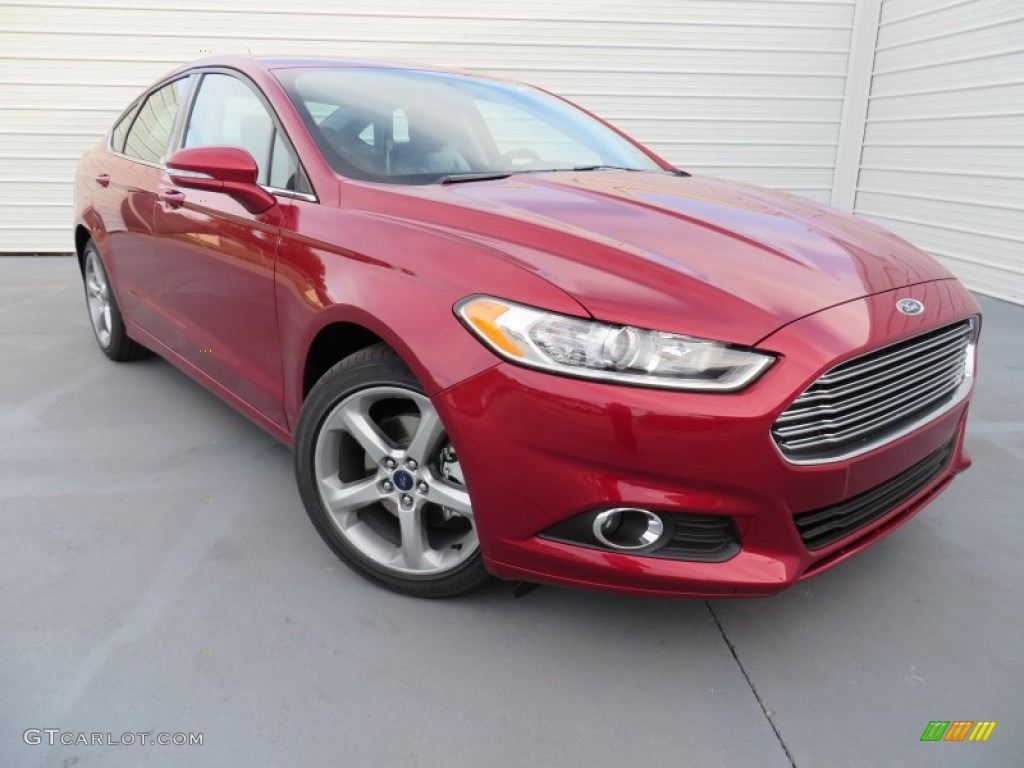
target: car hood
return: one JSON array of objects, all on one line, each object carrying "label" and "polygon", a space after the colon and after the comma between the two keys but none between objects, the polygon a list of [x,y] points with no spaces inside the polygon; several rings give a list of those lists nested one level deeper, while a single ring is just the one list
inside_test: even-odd
[{"label": "car hood", "polygon": [[[682,177],[660,172],[601,172],[521,174],[504,179],[404,188],[402,198],[415,197],[414,205],[404,207],[403,217],[474,238],[565,290],[597,319],[751,345],[798,318],[857,298],[922,282],[953,277],[930,257],[899,238],[863,220],[787,194],[705,177]],[[501,294],[500,287],[481,286],[481,291]],[[523,302],[529,297],[506,296]]]}]

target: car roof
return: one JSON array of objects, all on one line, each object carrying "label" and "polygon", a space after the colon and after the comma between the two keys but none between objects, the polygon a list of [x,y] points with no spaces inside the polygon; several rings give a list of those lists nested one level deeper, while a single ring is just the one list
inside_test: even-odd
[{"label": "car roof", "polygon": [[267,56],[217,55],[197,59],[177,69],[175,74],[203,67],[227,67],[251,74],[257,71],[265,71],[290,68],[366,68],[440,72],[476,76],[482,75],[455,69],[408,62],[325,57]]}]

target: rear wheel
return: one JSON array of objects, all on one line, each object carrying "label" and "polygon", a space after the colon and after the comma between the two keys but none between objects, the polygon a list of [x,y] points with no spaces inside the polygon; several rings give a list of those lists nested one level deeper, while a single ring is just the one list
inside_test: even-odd
[{"label": "rear wheel", "polygon": [[303,408],[295,440],[296,473],[303,502],[317,530],[337,555],[360,574],[395,591],[422,597],[449,597],[472,590],[488,578],[480,556],[472,505],[457,456],[435,407],[397,355],[384,345],[376,345],[347,358],[327,372],[311,392]]},{"label": "rear wheel", "polygon": [[124,323],[99,252],[91,239],[85,246],[84,253],[83,276],[87,305],[94,334],[101,349],[109,359],[120,362],[138,359],[147,355],[148,350],[127,336]]}]

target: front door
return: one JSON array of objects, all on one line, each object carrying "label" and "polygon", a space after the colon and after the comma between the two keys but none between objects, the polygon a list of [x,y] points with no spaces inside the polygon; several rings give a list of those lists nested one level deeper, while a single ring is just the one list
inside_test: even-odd
[{"label": "front door", "polygon": [[[275,258],[281,224],[291,200],[280,196],[276,206],[255,216],[227,194],[175,187],[165,172],[156,217],[163,285],[163,301],[173,326],[171,346],[185,360],[215,382],[277,424],[286,426],[282,402],[282,375],[274,289]],[[288,162],[277,158],[285,147],[277,140],[275,125],[265,107],[250,86],[229,73],[205,73],[199,84],[193,107],[183,131],[183,147],[236,146],[250,151],[260,168],[260,183],[269,186],[271,163],[286,167]]]}]

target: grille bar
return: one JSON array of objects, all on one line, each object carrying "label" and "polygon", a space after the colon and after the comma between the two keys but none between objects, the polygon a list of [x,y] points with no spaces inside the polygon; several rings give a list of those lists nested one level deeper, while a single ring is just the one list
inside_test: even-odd
[{"label": "grille bar", "polygon": [[[927,379],[930,383],[926,386],[908,385],[898,390],[879,393],[870,400],[884,400],[884,404],[887,409],[899,407],[906,403],[920,400],[937,392],[944,393],[958,384],[961,377],[964,361],[962,355],[941,376]],[[858,409],[852,415],[835,419],[816,419],[811,423],[777,428],[775,433],[781,437],[801,435],[820,431],[824,428],[831,430],[835,436],[840,436],[859,423],[877,423],[888,419],[891,415],[886,413],[879,414],[870,410]]]},{"label": "grille bar", "polygon": [[915,358],[929,350],[946,346],[953,342],[958,342],[965,338],[970,327],[970,323],[958,325],[942,333],[919,344],[899,343],[870,354],[864,358],[871,358],[875,354],[879,355],[878,359],[867,359],[862,362],[856,362],[862,358],[842,364],[819,378],[819,383],[826,385],[838,383],[863,375],[867,371],[894,364],[906,359]]},{"label": "grille bar", "polygon": [[811,403],[805,407],[793,406],[778,418],[778,423],[800,419],[804,415],[833,407],[830,403],[890,382],[912,372],[916,373],[919,369],[928,368],[925,375],[936,368],[940,369],[949,363],[948,350],[940,349],[917,360],[905,363],[846,386],[840,392],[824,391],[814,394],[808,393],[800,399],[800,403]]},{"label": "grille bar", "polygon": [[870,490],[836,505],[795,515],[794,520],[802,540],[809,551],[819,549],[851,534],[891,511],[915,495],[933,481],[947,465],[953,453],[953,441],[890,480]]},{"label": "grille bar", "polygon": [[772,436],[784,457],[796,463],[820,463],[842,459],[868,451],[936,417],[966,396],[973,365],[972,349],[974,329],[973,320],[965,320],[873,351],[836,366],[820,377],[778,417],[772,429]]},{"label": "grille bar", "polygon": [[[819,446],[823,444],[842,444],[870,433],[883,423],[884,418],[880,417],[873,422],[857,428],[852,428],[839,435],[823,438],[806,438],[789,441],[794,450],[810,446]],[[891,414],[888,418],[899,418],[916,414],[938,400],[946,397],[948,393],[943,393],[930,399],[917,401]]]},{"label": "grille bar", "polygon": [[[896,396],[916,387],[916,381],[903,381],[887,388],[857,396],[835,406],[815,406],[804,409],[797,409],[784,420],[780,417],[777,421],[778,427],[777,434],[781,435],[798,434],[795,427],[783,426],[791,422],[806,425],[810,416],[836,420],[835,416],[855,411],[877,400]],[[945,360],[914,373],[932,380],[958,375],[965,365],[965,355],[959,355],[952,360]],[[800,429],[809,429],[805,426]]]}]

